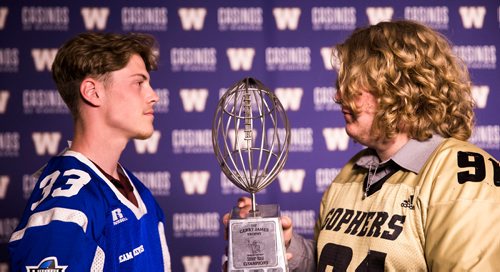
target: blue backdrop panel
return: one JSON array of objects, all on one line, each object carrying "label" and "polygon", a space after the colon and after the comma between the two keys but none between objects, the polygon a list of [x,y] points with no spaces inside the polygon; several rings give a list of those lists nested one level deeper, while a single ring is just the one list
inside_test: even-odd
[{"label": "blue backdrop panel", "polygon": [[20,217],[35,180],[30,176],[51,157],[65,148],[72,137],[71,117],[59,97],[51,78],[50,67],[58,47],[69,38],[83,31],[148,32],[159,40],[160,69],[152,74],[152,84],[161,99],[156,108],[155,133],[148,141],[131,141],[123,153],[122,163],[137,174],[153,192],[167,216],[166,231],[174,271],[218,271],[226,244],[221,219],[244,193],[232,185],[221,173],[212,150],[211,141],[212,120],[219,97],[223,91],[237,81],[248,76],[256,77],[277,94],[286,110],[292,127],[292,139],[288,161],[277,179],[264,191],[257,194],[258,203],[279,203],[283,213],[293,218],[297,232],[312,238],[312,231],[322,193],[346,161],[362,147],[348,138],[344,131],[344,121],[339,109],[332,101],[336,76],[330,60],[331,46],[344,40],[354,28],[387,20],[406,18],[424,22],[446,35],[453,44],[454,51],[466,62],[472,75],[477,120],[472,141],[498,158],[500,153],[500,89],[500,74],[497,65],[497,48],[500,44],[500,10],[498,1],[477,0],[433,1],[402,0],[398,1],[264,1],[194,1],[25,1],[0,2],[0,271],[8,271],[7,242]]}]

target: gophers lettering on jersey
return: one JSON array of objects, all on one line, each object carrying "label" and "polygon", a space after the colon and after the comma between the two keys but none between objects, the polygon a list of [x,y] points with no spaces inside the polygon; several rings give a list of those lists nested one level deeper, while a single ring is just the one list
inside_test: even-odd
[{"label": "gophers lettering on jersey", "polygon": [[[373,191],[365,197],[364,183],[366,179],[366,172],[356,170],[355,175],[344,176],[345,172],[339,175],[336,182],[332,183],[322,202],[323,208],[322,215],[320,219],[318,242],[318,271],[328,271],[327,267],[332,266],[335,271],[353,271],[357,268],[365,268],[382,271],[386,268],[394,270],[393,261],[407,260],[423,249],[419,245],[416,240],[408,240],[408,234],[415,234],[415,238],[421,236],[422,228],[414,225],[419,215],[420,207],[418,200],[421,192],[416,179],[416,175],[412,172],[399,170],[389,173],[390,178],[382,179],[377,186],[372,186]],[[412,264],[418,267],[425,264],[425,260],[421,258],[412,259]],[[406,248],[412,248],[413,252],[402,250]],[[388,258],[389,263],[385,265]]]},{"label": "gophers lettering on jersey", "polygon": [[342,231],[347,234],[358,236],[374,237],[378,237],[389,240],[395,240],[400,235],[403,230],[403,226],[406,216],[397,214],[390,215],[384,211],[373,212],[357,211],[349,209],[335,208],[329,211],[323,225],[321,226],[321,230]]}]

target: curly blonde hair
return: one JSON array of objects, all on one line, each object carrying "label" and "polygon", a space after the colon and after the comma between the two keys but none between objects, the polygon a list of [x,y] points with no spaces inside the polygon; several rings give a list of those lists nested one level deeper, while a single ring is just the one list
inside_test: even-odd
[{"label": "curly blonde hair", "polygon": [[338,72],[337,87],[343,105],[351,109],[356,113],[359,112],[354,102],[364,89],[374,95],[378,103],[378,109],[371,130],[376,137],[391,138],[397,133],[404,132],[411,138],[421,141],[428,139],[434,134],[466,140],[470,137],[474,121],[474,104],[471,94],[470,76],[463,62],[453,54],[449,41],[441,34],[419,23],[408,21],[396,21],[392,22],[382,22],[376,25],[355,30],[345,42],[336,46],[336,55],[340,62],[340,68]]}]

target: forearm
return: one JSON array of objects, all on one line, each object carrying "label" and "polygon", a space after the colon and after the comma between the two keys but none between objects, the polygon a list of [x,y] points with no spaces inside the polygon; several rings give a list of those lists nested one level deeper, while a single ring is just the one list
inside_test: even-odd
[{"label": "forearm", "polygon": [[289,271],[298,271],[303,272],[312,271],[316,271],[316,243],[314,240],[306,239],[298,234],[294,233],[291,240],[290,244],[287,249],[287,253],[292,253],[292,258],[288,261]]}]

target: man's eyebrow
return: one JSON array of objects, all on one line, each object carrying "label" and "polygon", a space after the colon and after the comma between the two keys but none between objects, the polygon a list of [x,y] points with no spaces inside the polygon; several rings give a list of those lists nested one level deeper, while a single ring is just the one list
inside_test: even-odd
[{"label": "man's eyebrow", "polygon": [[144,74],[138,73],[137,74],[133,74],[129,77],[137,77],[135,76],[141,77],[145,80],[147,80],[150,78]]}]

